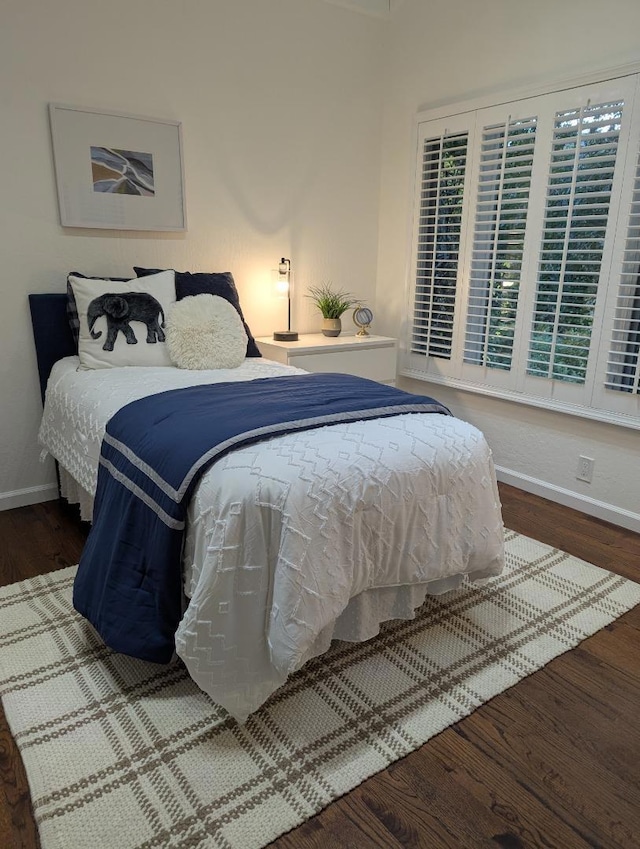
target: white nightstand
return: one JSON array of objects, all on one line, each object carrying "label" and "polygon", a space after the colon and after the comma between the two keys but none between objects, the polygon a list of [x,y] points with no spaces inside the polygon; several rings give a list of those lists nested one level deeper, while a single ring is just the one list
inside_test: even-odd
[{"label": "white nightstand", "polygon": [[338,337],[327,337],[320,333],[300,335],[298,340],[293,342],[276,341],[271,337],[262,337],[255,339],[263,357],[285,364],[301,368],[311,372],[334,372],[352,374],[392,385],[396,378],[396,340],[389,337],[370,335],[361,337],[342,335]]}]

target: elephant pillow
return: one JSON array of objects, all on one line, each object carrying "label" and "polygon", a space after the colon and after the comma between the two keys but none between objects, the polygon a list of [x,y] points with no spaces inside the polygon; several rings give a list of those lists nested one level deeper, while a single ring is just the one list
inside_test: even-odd
[{"label": "elephant pillow", "polygon": [[79,322],[78,352],[82,369],[93,369],[130,366],[168,366],[172,365],[167,348],[165,332],[166,316],[172,304],[176,301],[174,271],[164,271],[148,278],[122,281],[86,279],[70,275],[69,281],[76,302]]},{"label": "elephant pillow", "polygon": [[79,319],[75,299],[70,281],[71,276],[81,279],[89,279],[101,281],[105,280],[114,281],[125,282],[132,278],[114,277],[107,277],[89,276],[73,271],[68,275],[67,282],[67,315],[77,351],[79,338]]}]

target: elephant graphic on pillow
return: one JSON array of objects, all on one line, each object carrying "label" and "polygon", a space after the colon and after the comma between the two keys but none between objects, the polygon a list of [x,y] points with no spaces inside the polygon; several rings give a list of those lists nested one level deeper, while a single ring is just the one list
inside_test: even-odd
[{"label": "elephant graphic on pillow", "polygon": [[113,351],[118,332],[122,332],[128,344],[137,344],[138,340],[130,324],[133,321],[144,323],[147,329],[146,343],[165,342],[164,326],[165,322],[164,312],[159,301],[150,294],[138,292],[128,292],[120,294],[107,293],[93,299],[88,306],[87,317],[90,334],[93,339],[99,339],[103,331],[94,331],[94,325],[99,318],[104,317],[107,323],[107,334],[103,347],[104,351]]}]

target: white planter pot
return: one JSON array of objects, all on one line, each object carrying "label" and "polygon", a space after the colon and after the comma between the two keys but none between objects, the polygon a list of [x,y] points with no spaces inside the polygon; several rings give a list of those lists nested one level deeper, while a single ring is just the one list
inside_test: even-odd
[{"label": "white planter pot", "polygon": [[327,318],[323,318],[322,328],[322,332],[325,336],[332,337],[336,337],[340,335],[342,327],[341,320],[340,318],[335,319]]}]

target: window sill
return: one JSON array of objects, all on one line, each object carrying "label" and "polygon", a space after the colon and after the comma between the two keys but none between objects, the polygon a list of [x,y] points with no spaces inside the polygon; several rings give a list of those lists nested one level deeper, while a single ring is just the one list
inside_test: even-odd
[{"label": "window sill", "polygon": [[552,400],[545,398],[539,398],[510,390],[499,389],[485,384],[479,384],[452,378],[426,374],[420,370],[404,368],[399,371],[399,376],[417,380],[442,385],[450,388],[535,407],[549,411],[571,415],[640,431],[640,418],[635,416]]}]

